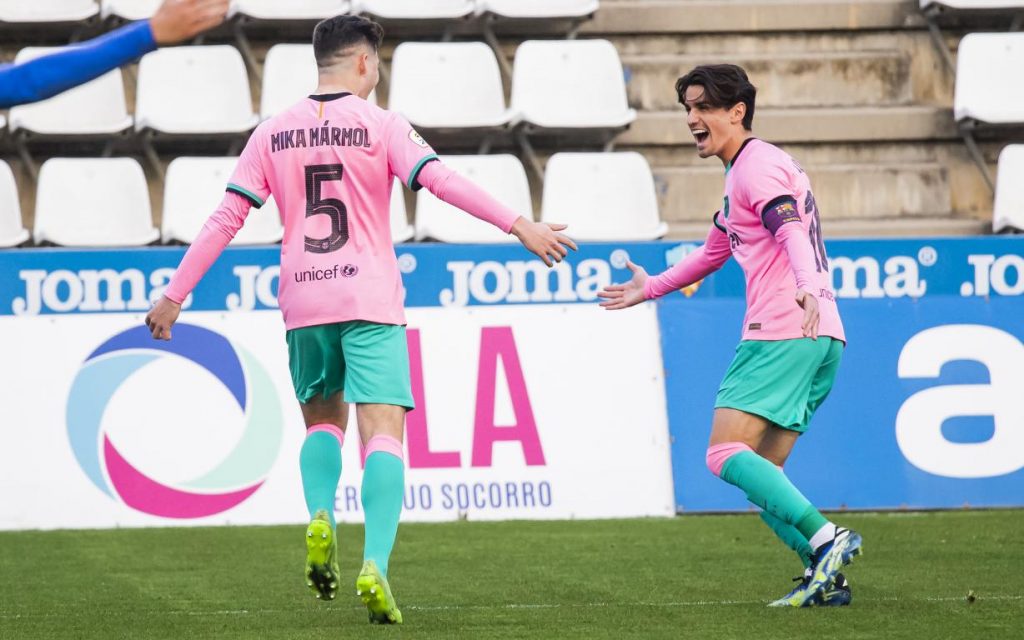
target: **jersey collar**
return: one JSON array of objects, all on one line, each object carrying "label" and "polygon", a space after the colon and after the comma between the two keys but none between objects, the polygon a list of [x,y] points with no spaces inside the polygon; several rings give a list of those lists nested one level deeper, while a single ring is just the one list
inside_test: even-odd
[{"label": "jersey collar", "polygon": [[743,142],[730,162],[726,165],[725,170],[726,175],[734,165],[748,144],[757,139],[756,137],[750,137]]},{"label": "jersey collar", "polygon": [[311,99],[320,102],[327,102],[353,95],[351,92],[338,92],[340,93],[322,94],[315,94],[307,96]]}]

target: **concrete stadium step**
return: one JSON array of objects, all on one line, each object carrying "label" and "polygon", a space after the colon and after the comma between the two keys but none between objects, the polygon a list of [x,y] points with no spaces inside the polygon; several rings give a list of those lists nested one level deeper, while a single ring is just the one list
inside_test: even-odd
[{"label": "concrete stadium step", "polygon": [[584,25],[582,31],[588,34],[636,33],[645,34],[668,33],[695,33],[784,32],[921,28],[925,25],[917,2],[909,0],[617,0],[604,0],[594,19]]},{"label": "concrete stadium step", "polygon": [[[830,164],[805,167],[810,177],[823,220],[879,218],[882,214],[903,217],[926,216],[952,211],[950,182],[947,167],[938,163],[901,163],[897,164]],[[708,166],[658,167],[653,168],[658,192],[661,218],[669,222],[707,222],[715,211],[721,208],[724,185],[724,172],[717,162]]]},{"label": "concrete stadium step", "polygon": [[[929,141],[958,139],[951,109],[926,105],[900,105],[885,107],[862,106],[854,107],[789,108],[756,108],[754,130],[760,138],[778,143],[791,143]],[[693,146],[693,139],[685,124],[685,112],[678,106],[672,111],[644,111],[639,113],[638,118],[616,141],[619,146]]]},{"label": "concrete stadium step", "polygon": [[[798,107],[908,104],[913,98],[910,77],[911,58],[903,51],[888,50],[884,51],[849,51],[789,52],[738,54],[729,57],[729,61],[744,67],[758,88],[757,105],[768,107],[783,106]],[[660,54],[648,55],[623,55],[630,105],[641,110],[663,110],[672,108],[679,103],[674,87],[677,79],[698,65],[721,62],[722,56],[717,54],[685,55]]]},{"label": "concrete stadium step", "polygon": [[[982,235],[991,233],[991,221],[956,217],[951,214],[942,216],[936,215],[926,217],[902,218],[895,215],[877,218],[857,220],[833,220],[823,225],[826,239],[847,238],[904,237],[937,237]],[[681,222],[669,223],[668,240],[693,241],[702,241],[706,238],[710,222],[705,223],[699,222]]]}]

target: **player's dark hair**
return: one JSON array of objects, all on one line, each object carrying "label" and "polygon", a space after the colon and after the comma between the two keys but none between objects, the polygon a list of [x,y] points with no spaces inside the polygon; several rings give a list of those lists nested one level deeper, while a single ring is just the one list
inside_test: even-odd
[{"label": "player's dark hair", "polygon": [[704,101],[713,107],[729,109],[741,102],[747,107],[742,123],[746,130],[751,131],[755,107],[756,87],[750,82],[746,73],[741,67],[729,64],[719,64],[717,65],[700,65],[677,80],[676,87],[679,104],[685,104],[685,93],[689,86],[700,86],[704,88]]},{"label": "player's dark hair", "polygon": [[331,66],[338,61],[338,57],[346,55],[352,47],[365,43],[369,44],[376,52],[383,40],[384,31],[380,24],[364,17],[351,15],[341,15],[323,20],[316,25],[313,34],[313,48],[318,67],[322,68]]}]

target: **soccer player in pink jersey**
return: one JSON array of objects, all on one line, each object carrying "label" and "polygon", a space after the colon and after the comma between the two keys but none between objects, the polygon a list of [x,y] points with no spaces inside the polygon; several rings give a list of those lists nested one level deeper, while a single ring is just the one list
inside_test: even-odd
[{"label": "soccer player in pink jersey", "polygon": [[699,66],[678,80],[676,88],[700,157],[719,157],[726,169],[724,208],[715,214],[704,246],[664,272],[652,278],[639,266],[628,264],[634,276],[625,284],[608,286],[601,294],[605,309],[623,309],[691,285],[722,267],[733,255],[745,273],[747,309],[740,344],[718,392],[706,461],[713,474],[743,490],[750,501],[762,509],[761,518],[803,561],[806,573],[798,586],[770,606],[846,605],[852,600],[849,586],[839,570],[861,552],[861,535],[831,523],[799,492],[782,470],[796,442],[832,388],[845,345],[845,336],[832,287],[817,206],[807,176],[794,159],[776,146],[753,137],[752,128],[756,90],[741,67],[730,65]]},{"label": "soccer player in pink jersey", "polygon": [[562,260],[575,244],[561,233],[565,226],[532,222],[507,208],[441,163],[427,142],[400,116],[365,101],[378,82],[379,49],[384,31],[374,22],[358,16],[338,16],[318,23],[312,40],[319,73],[318,92],[258,126],[242,153],[223,200],[186,253],[164,295],[145,318],[154,338],[168,340],[184,300],[243,224],[251,207],[261,207],[269,195],[274,194],[284,225],[278,300],[285,321],[291,376],[307,429],[300,459],[304,495],[311,519],[307,532],[306,583],[319,598],[334,599],[339,579],[334,504],[341,471],[341,449],[348,420],[348,402],[356,405],[360,439],[366,451],[361,496],[365,519],[364,564],[355,584],[373,623],[394,624],[403,621],[387,580],[388,564],[398,526],[404,491],[403,432],[406,411],[413,409],[401,279],[390,233],[389,201],[395,177],[414,190],[424,187],[439,198],[514,235],[549,266]]}]

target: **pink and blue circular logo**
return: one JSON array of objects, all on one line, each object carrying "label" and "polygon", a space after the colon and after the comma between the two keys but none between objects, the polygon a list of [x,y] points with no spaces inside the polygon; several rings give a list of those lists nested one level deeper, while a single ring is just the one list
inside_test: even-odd
[{"label": "pink and blue circular logo", "polygon": [[[215,515],[239,505],[260,488],[277,459],[282,437],[282,415],[277,393],[267,373],[252,355],[234,345],[218,333],[195,325],[177,324],[172,342],[154,341],[146,327],[129,329],[107,340],[86,359],[72,384],[67,406],[67,424],[70,443],[78,463],[95,486],[111,497],[138,511],[167,518],[190,519]],[[120,386],[140,369],[159,359],[170,357],[182,358],[212,374],[230,393],[246,421],[242,436],[226,458],[198,478],[171,487],[148,476],[121,453],[103,428],[103,415],[111,398]],[[140,428],[145,428],[146,415],[139,415]],[[167,402],[179,401],[169,394]]]}]

